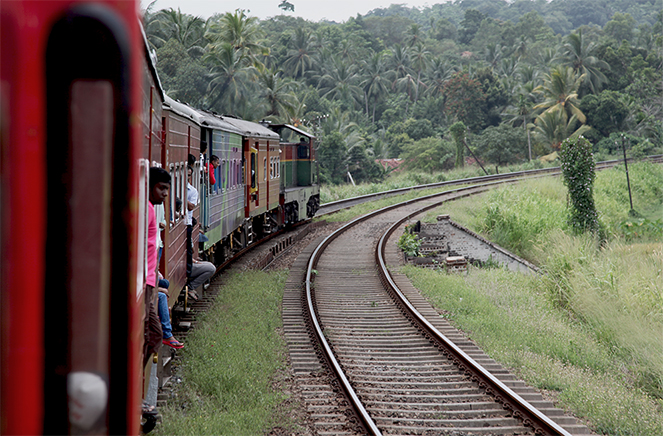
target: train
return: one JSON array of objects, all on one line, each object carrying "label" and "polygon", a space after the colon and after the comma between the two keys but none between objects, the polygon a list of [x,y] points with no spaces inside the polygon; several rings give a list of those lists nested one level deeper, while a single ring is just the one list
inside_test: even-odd
[{"label": "train", "polygon": [[[0,434],[139,434],[141,430],[141,406],[146,384],[146,370],[142,363],[145,299],[149,167],[162,167],[171,174],[171,188],[164,206],[168,223],[164,230],[160,271],[170,282],[170,307],[178,304],[178,291],[186,287],[186,225],[177,203],[187,201],[187,170],[192,155],[193,181],[201,200],[193,211],[195,224],[191,232],[196,256],[219,264],[268,235],[314,216],[320,204],[314,136],[293,125],[252,122],[195,108],[169,98],[164,92],[140,21],[139,0],[19,0],[0,3],[0,285]],[[219,166],[210,165],[211,155],[219,157]]]}]

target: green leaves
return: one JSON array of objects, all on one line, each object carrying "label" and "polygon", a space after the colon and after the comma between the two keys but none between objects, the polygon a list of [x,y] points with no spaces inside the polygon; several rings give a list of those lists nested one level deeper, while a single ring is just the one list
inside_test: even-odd
[{"label": "green leaves", "polygon": [[577,138],[569,138],[562,142],[560,152],[561,165],[564,182],[569,191],[570,211],[569,223],[576,232],[581,233],[588,231],[597,232],[600,227],[593,197],[593,185],[595,178],[595,165],[592,153],[592,144],[585,138],[581,136]]}]

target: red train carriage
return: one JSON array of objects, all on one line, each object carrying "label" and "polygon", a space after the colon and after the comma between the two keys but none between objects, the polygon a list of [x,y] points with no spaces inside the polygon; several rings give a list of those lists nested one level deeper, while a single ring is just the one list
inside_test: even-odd
[{"label": "red train carriage", "polygon": [[[0,433],[7,434],[66,434],[75,432],[138,434],[140,421],[143,290],[144,218],[148,156],[154,119],[142,116],[143,107],[159,107],[160,90],[152,74],[144,74],[149,62],[137,15],[138,1],[0,1],[0,146],[0,247],[1,325]],[[151,92],[142,86],[147,79]]]},{"label": "red train carriage", "polygon": [[[177,102],[166,96],[164,106],[164,148],[165,152],[162,161],[163,167],[168,169],[172,178],[171,191],[165,213],[168,223],[166,227],[162,263],[160,270],[169,281],[171,289],[169,303],[170,307],[177,300],[178,292],[186,285],[186,250],[187,234],[186,215],[187,167],[189,154],[195,155],[197,159],[200,154],[201,134],[199,114],[186,105]],[[194,175],[199,173],[200,163],[198,159],[194,167]],[[199,206],[194,209],[194,217],[199,220]],[[182,201],[181,211],[176,210],[177,199]],[[197,186],[199,177],[194,177],[193,184]],[[194,250],[198,247],[194,242]],[[198,233],[194,230],[194,236]]]},{"label": "red train carriage", "polygon": [[257,237],[270,233],[281,225],[278,212],[279,206],[279,178],[270,177],[270,161],[278,157],[278,135],[260,124],[229,117],[224,117],[225,121],[235,126],[242,132],[243,138],[244,177],[245,187],[245,216],[248,220],[249,227],[247,231],[250,243]]}]

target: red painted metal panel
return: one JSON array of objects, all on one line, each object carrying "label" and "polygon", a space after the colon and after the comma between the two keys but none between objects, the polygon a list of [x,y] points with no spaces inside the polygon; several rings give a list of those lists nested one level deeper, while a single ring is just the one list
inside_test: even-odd
[{"label": "red painted metal panel", "polygon": [[[0,281],[2,288],[1,321],[2,349],[0,390],[2,397],[0,408],[3,434],[38,434],[43,432],[44,402],[43,394],[44,354],[43,296],[45,291],[54,292],[58,284],[46,290],[44,272],[45,265],[44,252],[47,219],[59,219],[46,216],[46,161],[45,65],[44,52],[51,26],[71,6],[85,4],[77,1],[2,1],[0,5],[0,67],[2,78],[2,100],[3,108],[0,178],[3,209],[0,219],[0,236],[2,259]],[[138,434],[141,378],[140,368],[142,335],[135,282],[130,281],[123,290],[127,303],[126,319],[129,336],[120,339],[128,354],[127,362],[129,394],[119,407],[127,422],[125,433]],[[142,64],[143,60],[142,38],[136,15],[138,1],[103,1],[123,22],[128,40],[134,48],[129,59],[129,82],[141,84],[143,76]],[[137,164],[130,169],[129,186],[133,187],[126,197],[129,201],[125,215],[127,220],[136,229],[137,215],[138,157],[148,155],[140,152],[141,136],[140,122],[130,124],[129,158]],[[130,119],[139,121],[141,112],[140,86],[133,86],[128,97]],[[134,257],[129,265],[129,277],[135,277],[139,268]],[[130,246],[134,247],[140,236],[135,232]]]}]

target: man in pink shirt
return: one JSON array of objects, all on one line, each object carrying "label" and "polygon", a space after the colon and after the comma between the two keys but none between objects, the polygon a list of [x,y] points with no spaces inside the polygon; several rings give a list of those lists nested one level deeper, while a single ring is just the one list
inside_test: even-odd
[{"label": "man in pink shirt", "polygon": [[162,335],[161,324],[156,310],[157,306],[155,289],[157,282],[157,265],[158,254],[157,247],[157,238],[158,226],[154,209],[154,205],[163,203],[167,197],[170,189],[171,177],[169,173],[162,168],[152,167],[149,173],[149,194],[147,240],[147,261],[145,303],[145,337],[143,366],[147,365],[151,354],[158,352],[162,342]]}]

